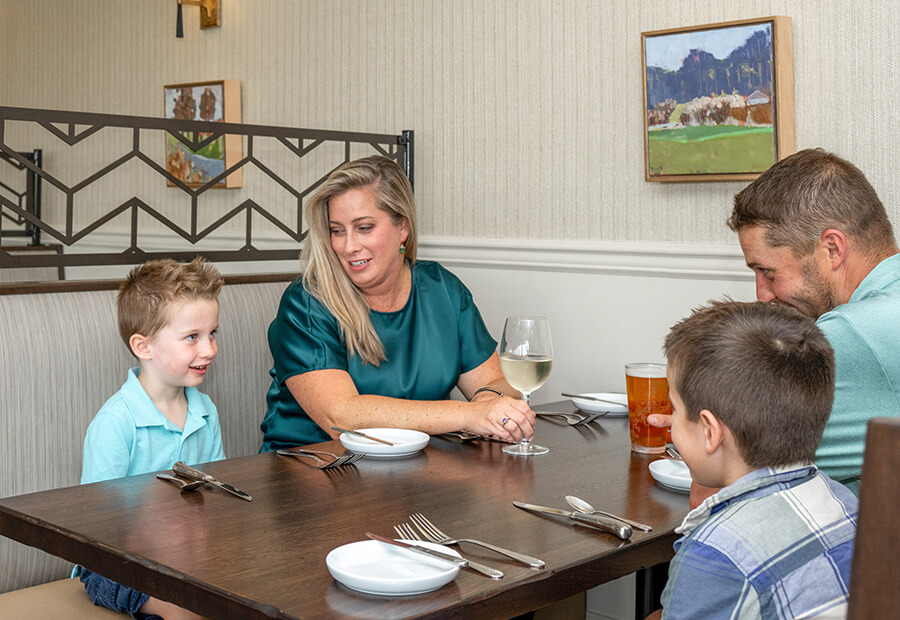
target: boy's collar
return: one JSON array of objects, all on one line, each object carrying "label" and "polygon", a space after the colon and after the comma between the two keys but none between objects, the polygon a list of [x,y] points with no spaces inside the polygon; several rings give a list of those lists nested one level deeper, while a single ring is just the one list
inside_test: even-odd
[{"label": "boy's collar", "polygon": [[[124,389],[125,397],[137,402],[140,405],[132,409],[132,415],[135,422],[138,426],[159,426],[165,424],[165,418],[150,398],[139,381],[140,366],[130,368]],[[188,413],[184,431],[188,430],[188,421],[199,413],[204,419],[210,414],[198,399],[202,397],[196,388],[184,388],[188,406]]]}]

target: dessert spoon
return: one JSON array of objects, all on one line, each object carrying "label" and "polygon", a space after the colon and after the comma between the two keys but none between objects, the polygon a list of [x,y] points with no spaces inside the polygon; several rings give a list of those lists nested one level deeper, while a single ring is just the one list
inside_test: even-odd
[{"label": "dessert spoon", "polygon": [[604,511],[594,509],[592,505],[585,501],[575,496],[566,496],[566,500],[569,505],[576,510],[584,514],[594,514],[603,515],[626,523],[637,529],[645,531],[653,531],[651,526],[627,519],[621,517]]}]

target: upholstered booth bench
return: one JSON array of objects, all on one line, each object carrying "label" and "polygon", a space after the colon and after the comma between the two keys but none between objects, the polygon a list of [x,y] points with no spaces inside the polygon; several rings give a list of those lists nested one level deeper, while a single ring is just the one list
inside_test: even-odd
[{"label": "upholstered booth bench", "polygon": [[[0,284],[0,458],[0,498],[79,484],[84,433],[97,410],[124,382],[127,369],[137,364],[117,334],[115,300],[119,281]],[[281,295],[295,275],[289,274],[228,277],[220,295],[219,354],[201,389],[211,397],[219,412],[226,457],[235,457],[256,453],[262,441],[259,425],[265,412],[265,396],[272,362],[266,339],[266,329],[275,315]],[[0,538],[0,617],[21,620],[56,618],[116,618],[121,616],[92,605],[78,580],[67,579],[73,564],[5,538]]]}]

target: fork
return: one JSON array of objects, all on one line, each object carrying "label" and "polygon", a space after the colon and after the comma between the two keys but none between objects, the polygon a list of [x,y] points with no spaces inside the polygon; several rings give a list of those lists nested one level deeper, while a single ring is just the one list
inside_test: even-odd
[{"label": "fork", "polygon": [[417,529],[424,535],[427,540],[439,544],[458,544],[461,542],[466,542],[486,548],[498,553],[535,568],[540,568],[544,566],[545,562],[539,559],[477,540],[464,538],[460,539],[454,539],[450,537],[441,530],[420,513],[410,514],[410,519]]},{"label": "fork", "polygon": [[[466,567],[492,578],[498,579],[503,577],[503,573],[490,567],[468,559],[464,558],[467,562]],[[394,526],[395,531],[401,539],[421,541],[425,542],[421,536],[417,534],[409,524],[403,523]]]},{"label": "fork", "polygon": [[666,451],[667,455],[674,459],[683,460],[682,456],[680,454],[677,449],[673,446],[667,446]]},{"label": "fork", "polygon": [[567,423],[571,426],[581,426],[589,424],[596,420],[598,418],[604,416],[607,412],[596,414],[589,414],[583,415],[571,413],[551,412],[534,412],[538,416],[547,416],[562,417],[566,419]]},{"label": "fork", "polygon": [[[330,469],[340,467],[354,463],[363,457],[365,453],[351,452],[347,452],[339,457],[330,453],[307,450],[295,449],[297,450],[277,450],[277,454],[284,456],[289,456],[311,458],[315,460],[317,469]],[[329,461],[319,458],[316,454],[323,454],[334,457],[335,461]]]}]

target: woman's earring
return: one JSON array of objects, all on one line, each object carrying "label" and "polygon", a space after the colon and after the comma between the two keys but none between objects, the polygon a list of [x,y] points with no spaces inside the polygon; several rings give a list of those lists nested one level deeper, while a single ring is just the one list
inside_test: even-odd
[{"label": "woman's earring", "polygon": [[400,246],[400,254],[405,254],[406,247],[405,242],[402,242]]}]

